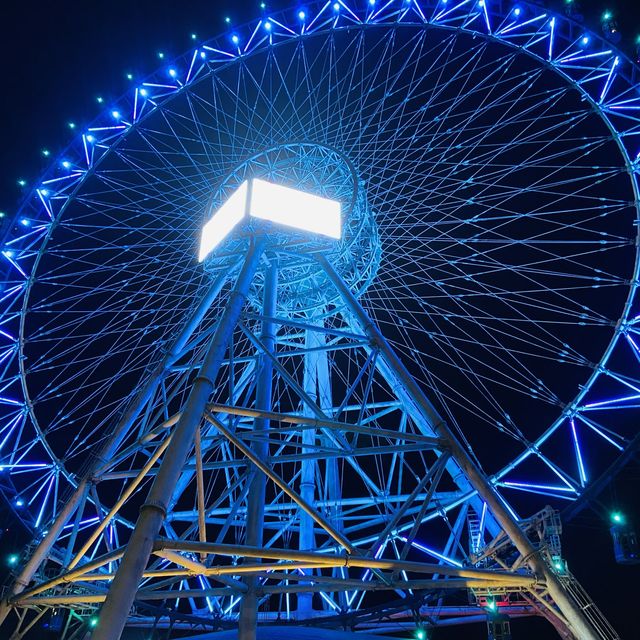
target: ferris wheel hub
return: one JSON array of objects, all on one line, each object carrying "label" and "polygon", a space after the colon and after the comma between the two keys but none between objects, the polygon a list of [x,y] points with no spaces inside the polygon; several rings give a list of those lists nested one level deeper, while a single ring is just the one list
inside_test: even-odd
[{"label": "ferris wheel hub", "polygon": [[[323,253],[350,287],[361,294],[375,277],[380,259],[380,243],[374,212],[368,201],[365,186],[352,162],[338,150],[317,143],[297,142],[278,145],[252,155],[237,166],[224,179],[212,198],[210,211],[219,211],[249,180],[265,181],[339,203],[341,214],[341,233],[339,238],[333,238],[321,233],[312,233],[305,229],[279,225],[275,222],[248,217],[225,238],[204,260],[205,269],[216,275],[223,269],[233,269],[246,253],[248,244],[257,234],[265,238],[265,254],[269,260],[276,260],[279,270],[278,304],[280,313],[307,313],[315,315],[338,301],[335,290],[328,281],[324,272],[314,259],[314,254]],[[250,301],[259,307],[263,276],[259,273],[249,295]]]}]

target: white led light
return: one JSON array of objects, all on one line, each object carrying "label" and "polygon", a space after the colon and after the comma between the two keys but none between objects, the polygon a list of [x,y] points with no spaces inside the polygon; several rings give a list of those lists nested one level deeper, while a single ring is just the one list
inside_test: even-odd
[{"label": "white led light", "polygon": [[199,261],[202,261],[233,229],[243,218],[246,214],[247,194],[247,182],[245,181],[240,186],[231,196],[223,206],[218,210],[210,221],[204,226],[202,230],[199,254]]},{"label": "white led light", "polygon": [[275,184],[259,179],[253,181],[249,211],[251,216],[291,227],[337,239],[341,238],[341,207],[339,202],[280,185]]},{"label": "white led light", "polygon": [[251,194],[249,198],[248,181],[243,182],[202,229],[199,253],[199,261],[203,261],[247,215],[300,230],[339,239],[341,235],[341,207],[340,202],[259,179],[252,179],[251,184]]}]

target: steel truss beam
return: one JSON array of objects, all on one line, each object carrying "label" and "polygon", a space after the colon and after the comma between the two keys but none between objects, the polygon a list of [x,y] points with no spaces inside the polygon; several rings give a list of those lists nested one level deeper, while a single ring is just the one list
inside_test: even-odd
[{"label": "steel truss beam", "polygon": [[[263,574],[267,576],[271,570],[283,571],[304,568],[358,567],[397,572],[402,571],[421,574],[437,574],[468,579],[472,584],[457,583],[453,586],[447,587],[447,581],[430,580],[431,587],[410,586],[406,588],[440,588],[481,587],[496,589],[502,587],[531,589],[545,586],[531,576],[510,574],[505,572],[488,571],[443,566],[438,564],[376,559],[349,555],[324,554],[277,548],[264,548],[236,545],[168,540],[159,540],[153,547],[153,554],[174,560],[187,571],[144,571],[141,577],[148,578],[155,577],[205,575],[211,577],[247,574]],[[104,573],[89,573],[124,555],[124,548],[90,563],[78,570],[69,572],[35,588],[22,593],[14,602],[22,606],[38,602],[62,604],[81,601],[82,596],[69,595],[63,596],[36,596],[58,584],[96,580],[101,581],[112,581],[116,574]],[[277,561],[276,564],[257,564],[209,566],[191,560],[183,553],[194,553],[210,556],[240,557]],[[335,582],[331,588],[353,589],[356,585],[362,588],[362,581],[336,580],[332,578]],[[389,590],[390,586],[399,585],[404,581],[395,579],[388,582],[372,583],[366,588]],[[317,585],[308,585],[308,591],[321,591],[326,588],[325,581],[319,580]],[[264,592],[287,592],[281,585],[275,585]],[[93,596],[92,602],[105,601],[106,594]],[[145,598],[154,590],[142,589],[139,594]],[[239,592],[247,591],[241,583],[235,588]],[[297,580],[310,580],[304,576],[298,576]],[[288,575],[288,579],[297,579]]]},{"label": "steel truss beam", "polygon": [[[333,267],[321,256],[316,258],[339,295],[343,306],[331,312],[331,319],[287,319],[275,315],[278,287],[275,264],[267,268],[263,284],[263,313],[242,313],[246,295],[260,266],[261,246],[250,250],[219,322],[208,334],[208,347],[200,336],[192,348],[205,352],[189,393],[174,413],[166,406],[153,409],[150,395],[136,409],[165,417],[159,425],[151,418],[134,443],[115,451],[96,468],[96,480],[121,486],[117,503],[101,512],[90,532],[68,542],[69,556],[56,577],[13,592],[11,607],[44,607],[104,603],[93,640],[116,640],[127,623],[133,602],[179,599],[203,601],[223,618],[240,609],[242,639],[254,638],[258,606],[271,597],[296,598],[298,617],[308,620],[340,610],[356,615],[367,591],[396,591],[407,603],[415,591],[483,590],[525,592],[555,620],[569,627],[574,636],[588,640],[598,637],[495,490],[462,447]],[[501,531],[520,553],[521,565],[482,570],[464,565],[454,557],[469,561],[460,543],[466,517],[471,508],[486,515],[485,526],[495,538]],[[123,546],[106,534],[145,482],[153,480],[152,486],[129,540]],[[421,526],[438,518],[449,525],[448,540],[439,550],[425,550],[437,563],[411,560]],[[343,498],[340,476],[347,469],[363,496]],[[226,486],[218,496],[209,495],[208,474],[225,473]],[[345,374],[333,361],[343,349],[358,366]],[[190,487],[194,488],[193,510],[180,510],[177,506]],[[229,531],[245,531],[244,545],[224,543]],[[288,327],[300,332],[295,341],[278,339],[278,331]],[[165,361],[153,384],[176,363],[174,358]],[[447,511],[459,508],[453,528],[448,524]],[[184,357],[189,348],[185,339],[174,351]],[[323,612],[314,607],[313,593],[323,598]],[[235,358],[234,340],[244,345],[241,357]],[[373,468],[380,460],[387,465],[376,478]],[[236,367],[246,366],[239,380],[235,378]],[[103,539],[109,552],[97,555]],[[135,462],[139,454],[145,455],[144,464]],[[98,491],[91,489],[98,506]],[[211,537],[211,524],[219,525]]]}]

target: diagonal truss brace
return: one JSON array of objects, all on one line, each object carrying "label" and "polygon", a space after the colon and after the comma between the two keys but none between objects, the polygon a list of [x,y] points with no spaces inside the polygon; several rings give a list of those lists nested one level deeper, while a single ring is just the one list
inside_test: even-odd
[{"label": "diagonal truss brace", "polygon": [[576,603],[567,593],[559,579],[551,570],[538,550],[534,547],[491,484],[457,440],[445,422],[431,403],[359,303],[351,291],[324,256],[318,254],[316,258],[339,293],[349,312],[353,316],[356,328],[370,338],[371,342],[380,352],[380,357],[397,377],[407,393],[408,399],[425,419],[435,434],[446,441],[452,457],[478,494],[487,504],[494,517],[502,527],[522,556],[527,558],[527,564],[534,574],[543,577],[550,594],[561,613],[568,620],[568,625],[575,637],[581,640],[599,640],[599,636]]}]

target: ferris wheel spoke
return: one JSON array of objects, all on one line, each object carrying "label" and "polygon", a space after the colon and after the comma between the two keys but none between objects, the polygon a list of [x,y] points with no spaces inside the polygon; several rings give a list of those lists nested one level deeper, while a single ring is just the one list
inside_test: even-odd
[{"label": "ferris wheel spoke", "polygon": [[[530,342],[530,336],[529,336],[525,334],[523,337],[525,340],[529,340]],[[463,317],[467,317],[467,313],[466,315],[465,313]]]}]

